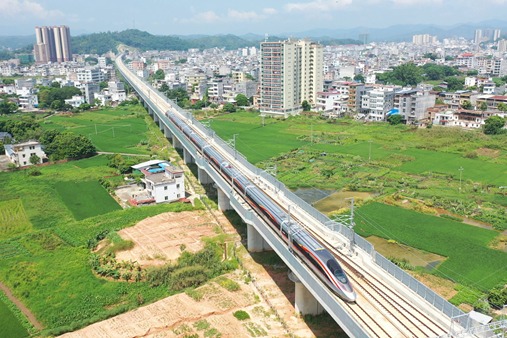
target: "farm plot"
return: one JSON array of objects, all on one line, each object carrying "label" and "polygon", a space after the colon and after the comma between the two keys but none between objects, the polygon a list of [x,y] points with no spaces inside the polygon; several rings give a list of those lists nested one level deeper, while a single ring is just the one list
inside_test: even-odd
[{"label": "farm plot", "polygon": [[146,143],[148,129],[143,115],[138,116],[133,111],[125,110],[111,110],[105,109],[98,111],[66,116],[53,116],[47,119],[46,123],[42,124],[44,129],[56,129],[61,131],[65,130],[84,135],[88,137],[99,151],[125,153],[146,154],[150,152],[144,147],[140,147],[140,144]]},{"label": "farm plot", "polygon": [[72,213],[77,221],[90,217],[107,213],[121,208],[116,202],[97,181],[60,181],[55,184],[55,188],[56,190],[67,207]]},{"label": "farm plot", "polygon": [[466,285],[472,285],[482,290],[488,290],[507,280],[507,271],[505,267],[507,263],[507,253],[492,249],[487,246],[500,234],[495,231],[480,228],[443,218],[422,214],[409,210],[379,203],[370,203],[358,209],[355,229],[358,234],[365,236],[375,235],[387,239],[391,239],[409,246],[429,252],[448,257],[446,261],[436,267],[435,273]]},{"label": "farm plot", "polygon": [[0,296],[0,337],[21,338],[28,337],[29,335],[28,331],[25,329],[21,323],[12,312],[7,305],[4,300]]},{"label": "farm plot", "polygon": [[12,200],[4,201],[0,201],[0,240],[6,239],[11,237],[17,235],[30,231],[32,229],[32,225],[26,213],[21,200],[19,199],[14,199]]}]

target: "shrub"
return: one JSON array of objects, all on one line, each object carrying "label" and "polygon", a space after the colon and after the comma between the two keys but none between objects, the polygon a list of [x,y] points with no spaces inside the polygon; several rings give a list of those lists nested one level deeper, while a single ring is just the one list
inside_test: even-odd
[{"label": "shrub", "polygon": [[206,273],[206,269],[202,266],[197,265],[193,266],[189,266],[180,268],[174,271],[170,278],[170,288],[173,290],[180,290],[184,289],[188,287],[195,287],[200,285],[208,279]]},{"label": "shrub", "polygon": [[239,310],[233,313],[234,317],[241,321],[245,320],[250,319],[250,315],[245,311],[241,310]]}]

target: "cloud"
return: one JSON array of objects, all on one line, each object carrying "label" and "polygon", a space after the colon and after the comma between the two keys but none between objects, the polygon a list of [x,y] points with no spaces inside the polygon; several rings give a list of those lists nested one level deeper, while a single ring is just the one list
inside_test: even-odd
[{"label": "cloud", "polygon": [[347,6],[352,4],[352,0],[315,0],[315,1],[300,3],[289,3],[285,5],[285,9],[290,12],[297,11],[326,11],[339,9]]},{"label": "cloud", "polygon": [[26,17],[28,16],[33,17],[40,19],[51,19],[64,16],[64,13],[58,10],[51,10],[45,9],[42,5],[35,1],[29,0],[0,0],[0,17],[8,18],[19,17],[21,16]]},{"label": "cloud", "polygon": [[260,17],[260,15],[253,11],[241,11],[230,9],[228,11],[228,16],[230,19],[241,20],[258,20]]},{"label": "cloud", "polygon": [[222,15],[217,14],[213,11],[200,12],[196,12],[189,18],[173,18],[174,22],[179,23],[207,23],[228,22],[232,20],[235,21],[257,21],[265,19],[268,17],[277,13],[277,10],[273,8],[264,8],[261,12],[249,11],[241,11],[233,9],[228,9],[226,14]]}]

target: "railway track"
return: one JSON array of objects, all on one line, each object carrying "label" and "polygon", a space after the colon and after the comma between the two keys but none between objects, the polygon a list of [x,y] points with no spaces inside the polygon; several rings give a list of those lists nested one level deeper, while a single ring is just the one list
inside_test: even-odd
[{"label": "railway track", "polygon": [[[304,226],[306,222],[295,219],[303,227],[322,242],[327,244],[327,249],[336,256],[354,285],[358,298],[357,303],[347,303],[337,297],[344,307],[348,308],[369,332],[372,336],[379,337],[429,337],[443,335],[448,331],[440,324],[421,311],[408,300],[372,274],[363,269],[351,259],[347,258],[343,253],[335,249],[333,245],[325,240],[324,236],[310,227]],[[169,103],[156,92],[144,87],[139,79],[135,79],[143,93],[153,99],[156,105],[164,111],[173,109]],[[274,201],[280,198],[275,192],[267,193],[269,189],[263,188],[259,185]],[[243,173],[255,183],[257,177],[248,171]],[[283,205],[277,203],[284,209]],[[200,134],[198,130],[194,131]]]}]

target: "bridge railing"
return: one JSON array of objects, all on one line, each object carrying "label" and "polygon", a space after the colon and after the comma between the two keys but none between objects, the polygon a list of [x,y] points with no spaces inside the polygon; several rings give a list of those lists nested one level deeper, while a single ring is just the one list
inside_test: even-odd
[{"label": "bridge railing", "polygon": [[[163,98],[173,108],[192,121],[193,126],[200,130],[203,134],[213,138],[214,142],[253,173],[262,177],[274,186],[277,190],[282,192],[289,200],[314,218],[323,226],[339,232],[348,239],[353,238],[357,246],[371,256],[376,264],[388,273],[400,281],[449,317],[452,318],[465,314],[459,309],[440,296],[377,252],[371,243],[355,233],[345,225],[330,219],[291,191],[282,183],[272,176],[248,162],[245,157],[233,149],[230,145],[201,123],[193,118],[192,114],[183,110],[171,100],[167,98]],[[164,112],[160,112],[155,106],[154,110],[165,117]],[[136,90],[140,92],[139,88],[135,84],[131,83]],[[143,80],[144,84],[151,88],[150,84]],[[167,118],[163,120],[172,125]],[[148,99],[142,95],[145,100]]]},{"label": "bridge railing", "polygon": [[377,252],[374,255],[374,260],[376,264],[414,291],[423,298],[450,318],[454,318],[463,314],[463,311],[462,311],[436,293],[386,258]]}]

